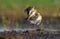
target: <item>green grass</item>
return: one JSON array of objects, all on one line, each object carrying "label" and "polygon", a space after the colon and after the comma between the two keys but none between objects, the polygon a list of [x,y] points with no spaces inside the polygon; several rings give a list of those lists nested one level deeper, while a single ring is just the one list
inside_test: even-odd
[{"label": "green grass", "polygon": [[[34,6],[38,8],[49,7],[53,7],[54,6],[54,2],[51,1],[53,0],[0,0],[0,8],[4,8],[2,9],[6,8],[11,9],[16,9],[14,8],[19,7],[20,11],[22,7],[23,8],[24,8],[28,6]],[[60,1],[59,0],[59,2],[60,2]]]},{"label": "green grass", "polygon": [[[60,0],[57,0],[59,3],[58,3],[54,4],[56,3],[52,0],[0,0],[0,9],[7,10],[17,10],[17,14],[19,11],[19,13],[23,13],[24,9],[29,6],[35,6],[39,11],[44,9],[45,8],[49,8],[50,10],[51,13],[52,11],[52,14],[56,7],[55,6],[55,5],[59,5],[60,6],[59,4],[60,4],[60,1]],[[49,13],[47,12],[46,12],[47,14]],[[44,12],[43,15],[45,15]],[[60,11],[59,10],[59,12],[60,12]]]},{"label": "green grass", "polygon": [[49,7],[53,5],[51,1],[52,0],[0,0],[0,9],[2,7],[3,9],[4,7],[7,8],[15,9],[17,7],[15,6],[20,6],[20,9],[22,7],[23,8],[27,6],[35,6],[39,8],[41,7],[39,6],[44,7]]}]

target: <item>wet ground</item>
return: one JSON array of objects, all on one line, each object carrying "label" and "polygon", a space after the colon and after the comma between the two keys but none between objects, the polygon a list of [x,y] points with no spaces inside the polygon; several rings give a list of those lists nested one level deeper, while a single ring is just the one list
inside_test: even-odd
[{"label": "wet ground", "polygon": [[[18,29],[20,29],[19,32],[15,33],[14,31],[13,33],[9,32],[8,34],[7,32],[4,32],[4,30],[6,30],[6,28],[3,28],[3,25],[0,23],[0,38],[6,38],[6,39],[60,39],[60,31],[56,31],[56,32],[59,32],[58,34],[47,33],[43,32],[41,33],[36,31],[36,32],[29,32],[29,33],[23,32],[27,30],[30,31],[30,30],[34,30],[34,25],[32,25],[28,23],[25,23],[23,22],[23,23],[18,23],[21,24],[18,26]],[[53,27],[53,29],[54,29],[54,27],[57,27],[55,29],[59,29],[60,30],[60,22],[49,22],[48,24],[47,22],[44,21],[42,21],[41,25],[38,26],[39,27],[39,26],[43,26],[39,28],[43,28],[44,27],[44,28],[48,28],[48,29],[50,28]],[[16,28],[16,24],[10,24],[8,25],[9,27],[7,27],[7,28],[10,28],[13,29],[13,28]],[[53,32],[54,30],[51,31]],[[21,26],[21,25],[23,25]],[[22,29],[21,28],[22,28]],[[48,30],[49,31],[49,30]],[[37,32],[37,33],[36,32]]]},{"label": "wet ground", "polygon": [[14,32],[6,33],[7,32],[3,32],[1,33],[0,34],[0,38],[13,39],[60,39],[60,34],[56,34],[46,33],[47,34],[41,33],[37,33],[33,32],[35,33],[31,32],[26,32],[20,33],[16,32],[18,33]]}]

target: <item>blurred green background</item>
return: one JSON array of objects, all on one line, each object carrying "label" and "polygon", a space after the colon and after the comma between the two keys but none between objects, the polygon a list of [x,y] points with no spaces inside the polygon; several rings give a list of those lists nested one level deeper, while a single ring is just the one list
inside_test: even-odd
[{"label": "blurred green background", "polygon": [[[11,22],[14,22],[15,24],[14,19],[16,19],[15,21],[18,20],[25,18],[27,15],[25,14],[26,12],[23,11],[29,6],[34,6],[36,8],[38,12],[40,12],[42,16],[45,18],[45,17],[48,17],[48,18],[46,18],[46,20],[45,19],[42,20],[47,21],[45,23],[50,24],[50,21],[52,23],[56,21],[56,23],[60,22],[60,21],[54,19],[60,17],[60,0],[0,0],[0,25],[3,24],[6,27],[6,24],[9,24],[10,23],[10,20]],[[1,18],[3,18],[3,23],[2,23],[1,19],[2,20]],[[52,26],[55,27],[55,29],[58,27],[55,27],[55,25]],[[42,26],[45,26],[42,24]],[[50,17],[52,17],[51,19]],[[9,19],[7,20],[7,18]],[[11,19],[13,20],[11,21]],[[60,27],[59,28],[60,29]],[[5,24],[5,25],[4,24]],[[50,25],[51,26],[51,25]],[[60,26],[60,25],[59,26]]]},{"label": "blurred green background", "polygon": [[36,9],[43,15],[41,16],[51,16],[55,17],[60,16],[60,0],[0,0],[0,16],[4,15],[9,17],[13,16],[11,17],[15,16],[14,17],[24,18],[25,16],[25,14],[24,9],[29,6],[33,6],[37,8]]}]

